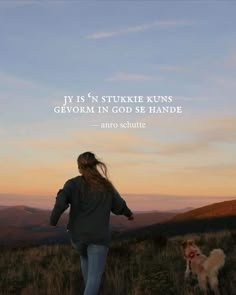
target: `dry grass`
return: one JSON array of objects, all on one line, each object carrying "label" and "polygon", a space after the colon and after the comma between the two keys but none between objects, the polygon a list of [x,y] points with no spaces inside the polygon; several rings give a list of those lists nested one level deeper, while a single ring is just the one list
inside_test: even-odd
[{"label": "dry grass", "polygon": [[[142,241],[135,240],[119,241],[113,242],[109,252],[105,271],[100,292],[101,295],[200,295],[201,293],[194,278],[188,282],[184,282],[184,277],[185,263],[181,255],[180,248],[180,241],[185,237],[179,236],[168,240],[166,246],[161,239],[159,244],[157,239],[149,238]],[[0,295],[6,295],[78,295],[83,294],[83,283],[80,271],[79,256],[70,245],[53,245],[19,249],[6,249],[1,251],[0,262]],[[235,294],[236,286],[236,260],[235,233],[227,231],[222,232],[197,235],[187,235],[195,238],[203,253],[208,254],[214,248],[222,248],[225,252],[227,256],[225,267],[220,272],[220,287],[223,295],[231,295]]]}]

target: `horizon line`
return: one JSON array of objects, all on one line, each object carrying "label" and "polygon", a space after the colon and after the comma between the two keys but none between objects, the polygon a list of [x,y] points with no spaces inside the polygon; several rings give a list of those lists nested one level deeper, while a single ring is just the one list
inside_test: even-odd
[{"label": "horizon line", "polygon": [[[132,195],[141,196],[145,195],[150,196],[155,196],[162,197],[160,196],[175,197],[205,197],[224,198],[236,198],[236,195],[205,195],[192,195],[186,194],[188,195],[180,194],[176,195],[165,193],[167,194],[151,193],[137,193],[133,192],[131,193],[123,192],[119,192],[121,196],[122,195]],[[58,193],[52,194],[32,194],[18,193],[20,194],[14,193],[10,193],[0,192],[0,197],[5,195],[18,196],[23,196],[42,197],[47,197],[56,196],[57,194]]]}]

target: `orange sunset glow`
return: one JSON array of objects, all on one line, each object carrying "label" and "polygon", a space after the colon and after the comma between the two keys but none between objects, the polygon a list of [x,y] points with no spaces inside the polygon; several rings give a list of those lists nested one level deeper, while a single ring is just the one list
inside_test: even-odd
[{"label": "orange sunset glow", "polygon": [[[110,178],[118,190],[136,210],[154,210],[204,205],[219,200],[228,200],[236,197],[236,168],[235,67],[236,45],[232,42],[235,31],[232,18],[221,18],[221,6],[216,14],[201,14],[207,10],[196,4],[196,10],[184,3],[171,9],[163,4],[153,2],[131,11],[122,8],[122,22],[116,18],[117,10],[125,3],[99,4],[93,3],[94,10],[85,4],[76,9],[63,2],[53,8],[50,3],[38,4],[46,22],[40,19],[36,7],[23,1],[22,4],[4,4],[2,47],[0,77],[1,123],[0,128],[1,146],[0,163],[0,205],[19,204],[48,208],[52,206],[57,193],[67,180],[78,174],[76,159],[80,153],[91,151],[107,164]],[[150,112],[150,108],[158,110],[163,107],[182,110],[178,113]],[[62,17],[64,9],[68,9],[69,21]],[[4,27],[4,21],[10,25]],[[37,36],[32,43],[32,36]],[[47,24],[54,23],[52,27]]]}]

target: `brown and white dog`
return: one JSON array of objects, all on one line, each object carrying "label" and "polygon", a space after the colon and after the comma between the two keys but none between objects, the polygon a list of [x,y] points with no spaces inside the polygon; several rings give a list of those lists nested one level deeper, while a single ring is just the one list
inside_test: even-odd
[{"label": "brown and white dog", "polygon": [[222,249],[213,249],[208,257],[202,254],[199,248],[195,243],[194,240],[186,240],[182,242],[182,248],[184,257],[186,260],[186,265],[185,278],[187,278],[191,272],[197,275],[200,288],[203,290],[204,294],[207,294],[207,280],[208,280],[211,288],[214,292],[215,295],[220,295],[218,284],[218,272],[220,268],[224,266],[225,262],[225,255]]}]

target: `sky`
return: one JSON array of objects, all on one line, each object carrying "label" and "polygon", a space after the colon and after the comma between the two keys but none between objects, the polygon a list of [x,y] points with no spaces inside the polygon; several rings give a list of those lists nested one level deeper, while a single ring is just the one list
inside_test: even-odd
[{"label": "sky", "polygon": [[[192,206],[196,207],[215,202],[236,198],[235,178],[236,174],[236,119],[235,115],[236,103],[235,97],[236,87],[236,2],[230,1],[145,1],[0,1],[0,141],[0,205],[21,204],[49,208],[53,205],[56,194],[68,179],[78,175],[76,160],[79,154],[85,151],[92,151],[107,164],[111,180],[133,210],[165,210]],[[110,104],[108,113],[56,113],[54,107],[64,105],[64,96],[85,97],[85,104],[75,101],[66,107],[78,107],[90,105],[88,94],[98,97],[109,96],[168,96],[174,98],[170,106],[181,106],[182,113],[151,114],[147,112],[142,114],[130,113],[114,113],[110,110],[116,105]],[[127,121],[146,123],[146,128],[121,128],[119,124]],[[117,123],[119,128],[101,128],[101,123]],[[149,104],[145,102],[140,104],[148,109]],[[125,104],[131,108],[135,104]]]}]

